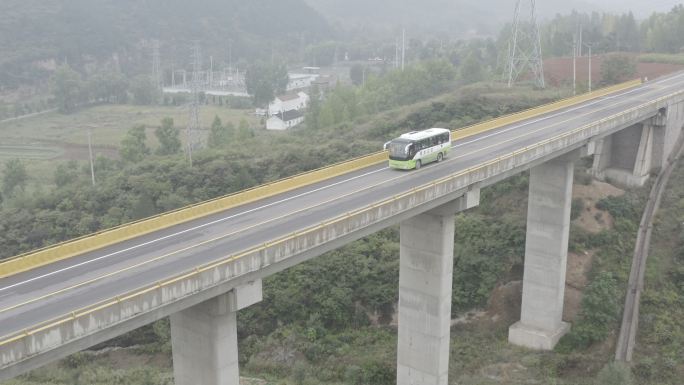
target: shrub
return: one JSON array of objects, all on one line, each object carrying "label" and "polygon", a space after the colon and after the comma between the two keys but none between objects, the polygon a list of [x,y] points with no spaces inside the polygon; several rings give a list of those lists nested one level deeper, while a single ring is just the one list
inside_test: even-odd
[{"label": "shrub", "polygon": [[581,307],[581,318],[573,327],[570,333],[563,337],[558,345],[557,350],[561,352],[565,352],[580,348],[585,348],[594,343],[605,339],[614,327],[619,315],[619,299],[622,298],[617,287],[617,281],[610,272],[601,272],[590,284],[585,291]]},{"label": "shrub", "polygon": [[639,213],[635,210],[633,202],[631,202],[627,196],[622,196],[618,197],[614,196],[610,196],[597,201],[596,207],[601,210],[607,211],[616,219],[622,218],[632,220],[638,222],[639,218]]},{"label": "shrub", "polygon": [[620,362],[611,362],[603,367],[598,374],[595,381],[596,385],[631,385],[634,383],[630,367],[624,363]]},{"label": "shrub", "polygon": [[396,382],[396,368],[384,362],[371,361],[364,364],[362,369],[363,373],[363,384],[372,385],[394,385]]},{"label": "shrub", "polygon": [[571,220],[576,220],[574,219],[580,218],[579,217],[584,209],[584,200],[581,198],[575,198],[572,200],[571,209]]}]

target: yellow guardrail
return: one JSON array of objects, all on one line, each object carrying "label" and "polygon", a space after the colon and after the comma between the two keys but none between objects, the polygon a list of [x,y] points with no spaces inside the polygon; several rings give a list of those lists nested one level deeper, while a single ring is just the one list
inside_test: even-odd
[{"label": "yellow guardrail", "polygon": [[522,121],[531,118],[540,116],[564,108],[576,105],[589,100],[604,96],[640,85],[642,81],[638,79],[580,95],[561,100],[516,113],[504,116],[452,131],[452,139],[460,139],[474,135],[493,129]]},{"label": "yellow guardrail", "polygon": [[387,154],[385,150],[351,160],[300,174],[229,195],[182,208],[169,212],[106,230],[18,256],[1,262],[0,267],[0,278],[5,277],[101,248],[185,222],[223,211],[227,209],[252,202],[360,169],[379,162],[387,161]]},{"label": "yellow guardrail", "polygon": [[[431,188],[437,184],[444,182],[475,172],[506,159],[547,144],[565,137],[573,135],[587,129],[596,123],[592,123],[577,128],[537,143],[501,156],[491,160],[415,188],[410,191],[392,197],[364,208],[343,214],[331,220],[277,239],[264,245],[247,250],[221,260],[203,265],[163,281],[137,288],[120,295],[48,320],[25,330],[0,337],[0,347],[12,343],[34,334],[92,314],[97,311],[110,307],[127,300],[137,297],[154,290],[168,286],[172,284],[224,265],[251,254],[317,230],[321,228],[347,219],[351,216],[376,208],[381,205],[425,189]],[[644,105],[640,105],[603,119],[598,122],[607,121],[637,110]],[[657,99],[652,102],[656,103],[684,92],[680,91]]]},{"label": "yellow guardrail", "polygon": [[[0,278],[9,276],[85,253],[192,220],[308,185],[382,162],[387,160],[387,153],[383,151],[304,173],[229,195],[179,209],[138,221],[126,224],[14,257],[0,262]],[[641,84],[640,80],[629,82],[599,90],[502,117],[451,132],[455,140],[534,117]]]}]

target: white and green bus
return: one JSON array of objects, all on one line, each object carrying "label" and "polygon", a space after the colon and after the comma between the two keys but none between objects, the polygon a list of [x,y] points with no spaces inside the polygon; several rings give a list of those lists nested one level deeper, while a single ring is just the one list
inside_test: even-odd
[{"label": "white and green bus", "polygon": [[385,143],[385,149],[389,151],[389,165],[391,168],[404,169],[418,169],[423,165],[435,161],[439,162],[446,157],[451,148],[451,131],[441,128],[431,128],[426,130],[409,132],[389,142]]}]

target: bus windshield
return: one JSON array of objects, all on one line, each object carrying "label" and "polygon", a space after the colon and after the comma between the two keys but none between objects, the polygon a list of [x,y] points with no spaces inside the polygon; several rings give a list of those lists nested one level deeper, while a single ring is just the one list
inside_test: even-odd
[{"label": "bus windshield", "polygon": [[389,154],[390,159],[399,160],[406,160],[411,158],[414,154],[413,146],[411,141],[399,139],[397,139],[390,142],[388,146]]}]

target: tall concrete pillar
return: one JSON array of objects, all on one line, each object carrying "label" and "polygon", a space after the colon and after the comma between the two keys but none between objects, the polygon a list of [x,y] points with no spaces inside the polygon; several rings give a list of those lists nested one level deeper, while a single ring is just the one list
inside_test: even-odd
[{"label": "tall concrete pillar", "polygon": [[423,214],[402,222],[400,228],[400,268],[399,285],[398,330],[397,385],[447,385],[449,356],[454,233],[454,214],[479,204],[479,189],[468,193],[462,198]]},{"label": "tall concrete pillar", "polygon": [[569,324],[562,321],[568,245],[574,164],[573,157],[562,157],[533,168],[530,172],[529,198],[522,298],[521,319],[509,328],[509,342],[516,345],[537,349],[550,350],[569,329]]},{"label": "tall concrete pillar", "polygon": [[175,385],[239,385],[239,375],[236,315],[237,311],[262,300],[262,284],[260,279],[250,284],[236,288],[229,292],[177,313],[171,315],[171,331],[172,349]]}]

